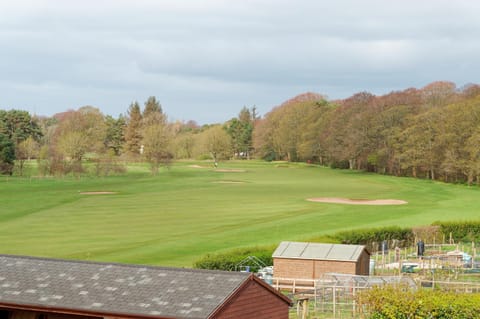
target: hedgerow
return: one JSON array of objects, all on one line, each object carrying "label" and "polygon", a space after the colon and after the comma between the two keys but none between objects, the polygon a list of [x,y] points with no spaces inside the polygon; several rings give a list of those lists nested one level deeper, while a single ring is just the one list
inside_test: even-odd
[{"label": "hedgerow", "polygon": [[386,240],[389,244],[390,247],[396,246],[403,247],[412,243],[414,239],[414,236],[411,228],[402,228],[393,226],[391,227],[374,228],[364,229],[359,229],[340,232],[333,235],[333,236],[339,243],[346,244],[367,245],[373,250],[377,250],[376,244]]},{"label": "hedgerow", "polygon": [[[232,271],[238,270],[237,267],[240,263],[250,256],[254,256],[260,260],[263,264],[268,266],[273,264],[272,255],[275,247],[267,246],[269,247],[258,247],[234,249],[226,252],[206,255],[194,263],[193,267],[200,269],[208,269]],[[251,264],[251,271],[257,271],[258,267],[254,264]]]},{"label": "hedgerow", "polygon": [[453,221],[447,222],[436,222],[432,224],[439,226],[441,231],[445,237],[449,237],[451,233],[453,238],[457,241],[480,241],[480,221]]},{"label": "hedgerow", "polygon": [[480,318],[480,294],[454,293],[434,290],[422,289],[415,291],[401,287],[386,286],[382,287],[377,287],[361,292],[357,297],[358,306],[363,315],[372,319],[396,319],[419,318],[442,319],[457,319]]}]

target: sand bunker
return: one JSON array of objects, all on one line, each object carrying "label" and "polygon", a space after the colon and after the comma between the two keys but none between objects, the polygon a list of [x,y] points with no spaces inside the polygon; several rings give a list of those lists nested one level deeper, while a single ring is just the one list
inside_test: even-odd
[{"label": "sand bunker", "polygon": [[90,191],[88,192],[80,192],[81,195],[102,195],[117,194],[117,192],[105,191]]},{"label": "sand bunker", "polygon": [[389,199],[380,199],[376,200],[364,199],[358,199],[338,198],[311,198],[306,200],[314,202],[331,203],[345,204],[354,205],[401,205],[409,203],[403,200]]},{"label": "sand bunker", "polygon": [[187,167],[194,168],[207,168],[205,166],[195,165],[190,165]]},{"label": "sand bunker", "polygon": [[219,172],[246,172],[246,170],[240,169],[217,169],[214,171]]}]

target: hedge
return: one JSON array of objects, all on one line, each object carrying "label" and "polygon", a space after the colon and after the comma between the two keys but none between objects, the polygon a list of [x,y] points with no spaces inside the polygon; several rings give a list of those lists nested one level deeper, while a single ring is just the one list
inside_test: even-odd
[{"label": "hedge", "polygon": [[446,238],[449,238],[450,234],[452,234],[452,237],[457,241],[469,242],[472,241],[480,241],[480,221],[453,221],[449,222],[436,222],[432,224],[440,227],[440,230]]},{"label": "hedge", "polygon": [[396,319],[419,318],[442,319],[457,319],[480,318],[480,294],[457,293],[423,289],[418,290],[402,289],[402,287],[385,286],[383,287],[377,287],[361,292],[357,297],[357,302],[358,308],[366,318],[377,319]]},{"label": "hedge", "polygon": [[[268,266],[273,264],[272,255],[275,247],[267,246],[269,247],[259,247],[235,249],[226,252],[206,255],[199,260],[195,262],[193,266],[194,268],[232,271],[238,270],[237,266],[248,257],[253,256],[257,257],[264,265]],[[245,264],[251,266],[250,271],[256,272],[259,267],[253,263]]]},{"label": "hedge", "polygon": [[366,245],[372,250],[376,250],[378,244],[385,240],[388,242],[391,249],[395,246],[404,247],[413,243],[414,236],[411,228],[402,228],[395,226],[390,227],[363,229],[359,229],[340,232],[333,235],[333,236],[339,243],[346,244]]}]

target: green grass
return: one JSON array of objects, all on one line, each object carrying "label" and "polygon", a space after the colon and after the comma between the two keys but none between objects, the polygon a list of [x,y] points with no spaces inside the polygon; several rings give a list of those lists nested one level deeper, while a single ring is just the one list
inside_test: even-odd
[{"label": "green grass", "polygon": [[[190,163],[177,163],[169,170],[162,170],[158,176],[151,177],[146,166],[138,165],[128,175],[104,178],[0,178],[0,233],[1,253],[80,259],[189,267],[196,260],[205,254],[240,247],[260,245],[274,245],[283,240],[305,240],[346,229],[393,225],[404,226],[425,225],[437,220],[475,220],[480,210],[480,188],[338,170],[300,164],[270,163],[241,161],[237,162],[221,163],[220,168],[239,168],[246,172],[215,172],[210,168],[189,168]],[[407,200],[410,204],[398,206],[360,206],[306,202],[308,197],[336,197]],[[80,195],[84,191],[114,191],[115,195]],[[214,183],[233,181],[243,183]]]}]

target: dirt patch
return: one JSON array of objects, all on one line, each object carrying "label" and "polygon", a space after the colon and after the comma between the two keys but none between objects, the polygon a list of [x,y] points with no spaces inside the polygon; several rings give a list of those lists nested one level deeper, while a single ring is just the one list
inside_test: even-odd
[{"label": "dirt patch", "polygon": [[81,195],[106,195],[117,194],[117,192],[105,191],[89,191],[87,192],[80,192]]},{"label": "dirt patch", "polygon": [[389,199],[379,199],[375,200],[367,199],[359,199],[337,198],[311,198],[307,201],[317,202],[328,203],[346,204],[353,205],[401,205],[409,203],[403,200]]},{"label": "dirt patch", "polygon": [[197,165],[190,165],[187,167],[194,168],[206,168],[208,167]]},{"label": "dirt patch", "polygon": [[240,169],[217,169],[214,171],[219,172],[246,172],[246,170]]}]

